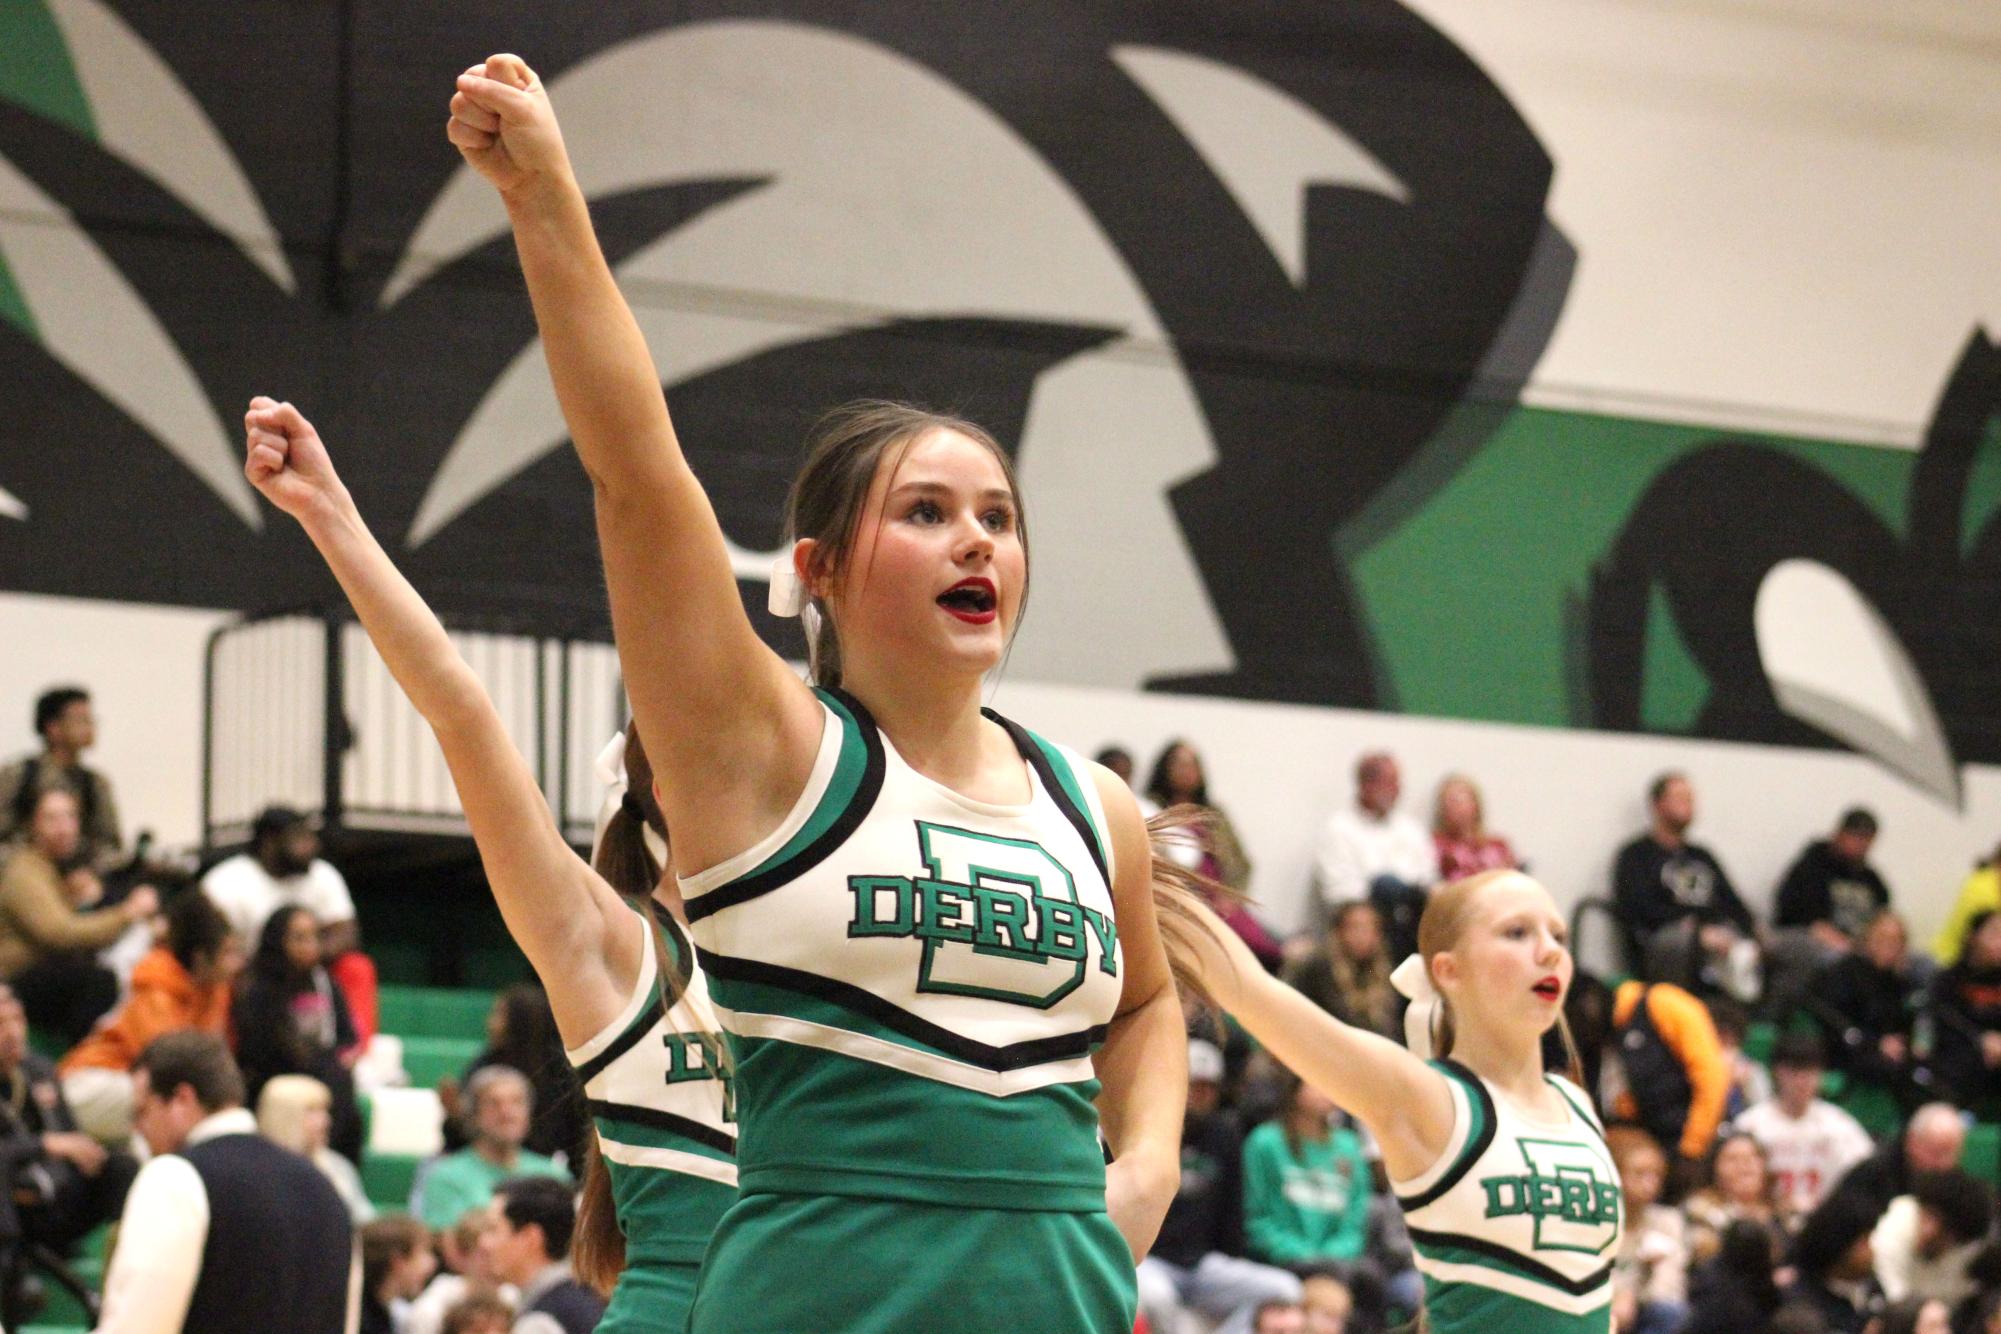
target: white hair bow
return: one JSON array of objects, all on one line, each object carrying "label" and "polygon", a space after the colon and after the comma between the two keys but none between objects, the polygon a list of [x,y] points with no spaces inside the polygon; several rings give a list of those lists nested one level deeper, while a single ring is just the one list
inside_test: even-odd
[{"label": "white hair bow", "polygon": [[[629,787],[625,767],[626,733],[622,728],[602,748],[594,763],[595,774],[606,787],[595,822],[591,861],[595,863],[611,818],[625,805]],[[667,863],[667,845],[653,828],[642,821],[642,830],[648,848],[657,863],[664,867]]]},{"label": "white hair bow", "polygon": [[1437,1017],[1443,1008],[1443,999],[1433,982],[1422,954],[1412,953],[1392,971],[1390,978],[1393,988],[1411,1002],[1403,1019],[1407,1047],[1422,1060],[1430,1060],[1434,1053]]},{"label": "white hair bow", "polygon": [[820,612],[813,604],[795,568],[796,543],[776,556],[771,566],[766,609],[774,616],[782,618],[800,618],[809,647],[817,638],[820,622]]}]

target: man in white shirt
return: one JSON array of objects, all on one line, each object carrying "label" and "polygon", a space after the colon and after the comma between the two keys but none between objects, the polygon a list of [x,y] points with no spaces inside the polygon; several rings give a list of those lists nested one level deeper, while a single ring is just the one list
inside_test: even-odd
[{"label": "man in white shirt", "polygon": [[321,931],[322,954],[333,980],[340,988],[364,1045],[377,1033],[378,983],[374,963],[361,951],[356,910],[348,886],[339,871],[321,857],[318,835],[305,815],[288,807],[272,806],[259,813],[253,824],[250,848],[217,864],[202,878],[201,889],[228,918],[248,951],[255,952],[265,923],[280,907],[301,906],[313,912]]},{"label": "man in white shirt", "polygon": [[318,836],[303,813],[277,805],[263,810],[254,821],[250,848],[217,864],[202,878],[201,887],[211,901],[226,914],[247,949],[254,949],[265,921],[281,907],[303,906],[312,911],[324,931],[324,953],[331,958],[356,946],[356,912],[347,884],[338,870],[319,857]]},{"label": "man in white shirt", "polygon": [[1782,1199],[1802,1215],[1813,1210],[1850,1169],[1868,1157],[1875,1147],[1867,1133],[1851,1115],[1817,1096],[1825,1070],[1824,1048],[1818,1035],[1809,1033],[1786,1034],[1775,1046],[1772,1063],[1777,1092],[1775,1098],[1746,1110],[1735,1122],[1735,1128],[1751,1135],[1765,1150]]},{"label": "man in white shirt", "polygon": [[105,1281],[100,1334],[249,1333],[283,1329],[301,1334],[353,1334],[358,1322],[361,1271],[348,1213],[333,1185],[309,1161],[259,1136],[253,1115],[242,1107],[243,1079],[220,1037],[192,1030],[169,1034],[149,1044],[134,1063],[135,1125],[154,1153],[132,1185],[121,1220],[118,1241]]},{"label": "man in white shirt", "polygon": [[1375,903],[1382,915],[1395,959],[1415,948],[1416,925],[1430,887],[1438,877],[1437,851],[1432,836],[1416,818],[1395,810],[1400,794],[1400,772],[1395,758],[1385,752],[1370,752],[1356,763],[1356,806],[1333,813],[1323,831],[1316,856],[1316,912],[1324,920],[1343,903],[1365,898]]}]

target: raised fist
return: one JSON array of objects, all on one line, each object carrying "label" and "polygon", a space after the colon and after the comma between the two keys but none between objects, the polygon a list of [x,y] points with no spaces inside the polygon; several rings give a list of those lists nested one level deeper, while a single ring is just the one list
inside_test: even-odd
[{"label": "raised fist", "polygon": [[502,53],[468,69],[457,79],[457,90],[451,100],[447,135],[469,164],[504,194],[518,194],[541,182],[565,180],[569,174],[567,155],[552,108],[541,81],[520,58]]},{"label": "raised fist", "polygon": [[277,507],[295,518],[302,518],[308,509],[340,493],[341,486],[328,454],[313,426],[289,403],[262,396],[252,399],[245,417],[246,449],[245,477]]}]

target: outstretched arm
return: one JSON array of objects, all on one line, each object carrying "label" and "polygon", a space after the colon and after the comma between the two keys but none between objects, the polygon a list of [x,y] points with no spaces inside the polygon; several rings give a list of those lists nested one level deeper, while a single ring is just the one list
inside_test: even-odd
[{"label": "outstretched arm", "polygon": [[1445,1078],[1397,1043],[1339,1021],[1265,970],[1241,939],[1205,906],[1194,905],[1204,931],[1192,932],[1202,989],[1280,1061],[1364,1123],[1378,1141],[1391,1177],[1404,1181],[1427,1170],[1444,1150],[1452,1130],[1453,1106]]},{"label": "outstretched arm", "polygon": [[619,896],[579,858],[560,835],[534,775],[513,745],[489,695],[422,598],[400,573],[362,520],[313,427],[292,405],[258,397],[246,415],[246,477],[276,506],[299,521],[340,583],[384,662],[440,743],[506,925],[544,982],[559,1027],[568,1046],[585,1041],[619,1013],[640,970],[640,936]]},{"label": "outstretched arm", "polygon": [[[460,76],[448,133],[464,158],[498,189],[507,207],[554,386],[582,464],[591,479],[616,636],[641,736],[661,778],[671,824],[686,823],[696,843],[717,840],[716,856],[733,854],[782,816],[809,773],[823,724],[820,708],[788,667],[758,638],[743,608],[720,524],[678,444],[649,348],[603,257],[544,87],[522,60],[500,54]],[[677,797],[697,772],[706,805],[695,811]],[[741,822],[741,832],[716,829]]]}]

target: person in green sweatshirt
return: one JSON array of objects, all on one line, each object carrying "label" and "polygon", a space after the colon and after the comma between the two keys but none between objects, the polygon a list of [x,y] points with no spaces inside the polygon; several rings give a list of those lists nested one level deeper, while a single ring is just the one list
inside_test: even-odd
[{"label": "person in green sweatshirt", "polygon": [[1360,1309],[1379,1320],[1391,1306],[1414,1312],[1420,1284],[1406,1259],[1392,1275],[1384,1247],[1370,1248],[1374,1170],[1368,1144],[1324,1094],[1291,1076],[1278,1115],[1251,1132],[1243,1149],[1245,1242],[1250,1258],[1290,1269],[1303,1277],[1322,1273],[1337,1277],[1349,1286]]}]

